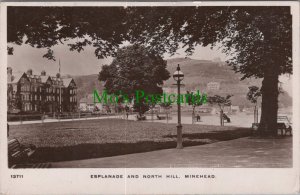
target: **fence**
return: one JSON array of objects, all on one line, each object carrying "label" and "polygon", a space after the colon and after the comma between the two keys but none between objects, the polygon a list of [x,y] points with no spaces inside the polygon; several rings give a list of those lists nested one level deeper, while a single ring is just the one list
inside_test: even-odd
[{"label": "fence", "polygon": [[118,117],[122,118],[124,114],[122,113],[107,113],[109,114],[103,113],[84,113],[79,112],[75,113],[55,113],[35,114],[8,114],[7,117],[7,121],[10,122],[20,122],[21,124],[26,121],[40,121],[42,124],[45,120],[56,121],[65,120],[69,119],[73,120],[86,119],[86,120],[90,118],[111,117],[110,116]]}]

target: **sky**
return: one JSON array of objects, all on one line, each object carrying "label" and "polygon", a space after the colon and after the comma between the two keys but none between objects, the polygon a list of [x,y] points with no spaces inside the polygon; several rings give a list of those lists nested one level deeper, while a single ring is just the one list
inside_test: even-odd
[{"label": "sky", "polygon": [[[95,48],[88,46],[84,48],[84,50],[79,53],[76,51],[69,51],[69,46],[61,44],[53,47],[55,57],[56,61],[51,60],[41,57],[48,51],[45,49],[37,49],[25,44],[20,46],[16,45],[10,45],[14,47],[14,54],[8,56],[8,66],[12,67],[14,73],[18,73],[25,72],[29,69],[33,69],[33,74],[39,75],[43,69],[50,75],[57,75],[59,68],[59,59],[61,64],[61,75],[83,75],[98,74],[101,70],[101,66],[105,64],[110,64],[113,58],[99,59],[97,58],[94,53]],[[197,46],[193,55],[188,57],[195,59],[208,60],[212,60],[215,58],[219,58],[223,61],[229,58],[224,54],[220,50],[216,48],[212,49],[208,47]],[[285,76],[281,76],[280,79],[283,89],[292,95],[292,77]],[[168,54],[164,54],[164,59],[177,58],[182,58],[187,57],[183,49],[179,49],[175,55],[171,56]]]},{"label": "sky", "polygon": [[[59,63],[59,58],[61,65],[61,74],[80,75],[84,75],[95,74],[99,72],[103,64],[109,64],[112,60],[112,58],[103,59],[99,59],[95,56],[94,51],[96,49],[90,46],[84,48],[84,50],[79,53],[76,51],[69,51],[69,46],[61,44],[53,47],[55,57],[56,61],[46,59],[42,57],[47,51],[46,49],[42,49],[32,48],[31,46],[23,44],[22,46],[13,45],[14,49],[14,54],[8,56],[8,66],[12,67],[14,72],[22,72],[26,71],[31,68],[34,73],[39,73],[44,70],[51,75],[55,75],[58,71]],[[204,47],[198,46],[196,49],[194,54],[190,57],[194,59],[200,59],[211,60],[217,57],[221,57],[221,60],[225,60],[226,55],[217,50],[212,50],[208,47]],[[183,57],[187,57],[183,49],[179,49],[175,55],[171,56],[168,54],[164,54],[164,59]]]}]

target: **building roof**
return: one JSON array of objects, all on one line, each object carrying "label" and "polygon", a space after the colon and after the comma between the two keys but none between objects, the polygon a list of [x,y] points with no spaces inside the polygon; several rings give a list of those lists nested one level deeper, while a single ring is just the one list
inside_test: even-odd
[{"label": "building roof", "polygon": [[18,83],[19,81],[25,73],[17,73],[12,76],[12,80],[9,82],[7,83],[9,84]]},{"label": "building roof", "polygon": [[63,78],[62,81],[63,79],[63,83],[64,87],[68,87],[72,81],[74,79],[70,78]]},{"label": "building roof", "polygon": [[13,79],[10,81],[8,81],[8,84],[18,83],[21,78],[25,75],[26,77],[27,78],[31,80],[32,79],[36,79],[39,81],[37,82],[46,83],[49,78],[50,80],[54,82],[52,83],[56,86],[60,86],[61,81],[64,83],[62,83],[64,87],[70,87],[68,86],[72,83],[70,82],[74,82],[73,78],[62,78],[53,76],[45,75],[36,75],[28,74],[24,72],[22,73],[15,73],[11,78]]},{"label": "building roof", "polygon": [[48,75],[44,76],[40,76],[41,80],[42,83],[46,83],[46,82],[50,76]]}]

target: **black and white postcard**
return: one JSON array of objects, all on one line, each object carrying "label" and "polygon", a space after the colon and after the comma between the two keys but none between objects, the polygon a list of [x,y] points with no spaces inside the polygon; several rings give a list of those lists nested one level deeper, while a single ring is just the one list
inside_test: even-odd
[{"label": "black and white postcard", "polygon": [[0,88],[1,161],[0,194],[292,194],[299,193],[299,5],[297,1],[238,2],[224,2],[33,2],[29,3],[11,2],[1,3],[1,59]]}]

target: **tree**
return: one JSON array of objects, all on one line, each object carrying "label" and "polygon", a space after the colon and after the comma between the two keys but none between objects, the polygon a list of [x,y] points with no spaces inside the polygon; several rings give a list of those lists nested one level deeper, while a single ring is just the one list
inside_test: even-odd
[{"label": "tree", "polygon": [[164,110],[166,114],[167,124],[169,120],[169,116],[170,112],[169,114],[171,107],[172,109],[172,106],[170,102],[164,102],[159,105],[163,108],[164,108]]},{"label": "tree", "polygon": [[132,42],[146,43],[149,48],[163,52],[168,52],[172,54],[178,49],[180,42],[184,44],[187,54],[192,54],[196,45],[208,46],[209,45],[214,46],[218,43],[221,43],[224,52],[232,58],[227,62],[235,71],[243,74],[242,79],[252,77],[259,78],[263,78],[261,91],[262,93],[262,111],[259,129],[263,134],[268,134],[277,135],[278,86],[278,79],[280,74],[292,74],[292,18],[289,6],[253,7],[171,7],[131,8],[130,12],[131,16],[128,23],[132,25],[130,33]]},{"label": "tree", "polygon": [[208,97],[208,101],[210,104],[214,104],[218,105],[218,106],[220,110],[220,122],[221,126],[224,126],[224,107],[226,106],[230,106],[231,104],[231,100],[229,99],[233,96],[232,95],[228,95],[225,97],[224,97],[217,95],[213,95],[215,96]]},{"label": "tree", "polygon": [[[71,51],[82,51],[87,44],[95,47],[95,54],[98,58],[102,58],[113,55],[115,54],[119,46],[125,39],[127,32],[125,18],[126,20],[126,13],[124,7],[21,7],[9,6],[7,9],[7,39],[8,43],[17,45],[26,44],[36,48],[47,48],[47,53],[43,56],[54,61],[56,57],[51,48],[55,45],[60,44],[67,44],[70,48]],[[13,48],[10,44],[8,48],[8,54],[13,54]]]},{"label": "tree", "polygon": [[195,115],[195,111],[196,107],[200,106],[206,103],[207,99],[206,94],[203,94],[202,98],[200,94],[194,94],[193,92],[187,91],[187,94],[186,94],[188,105],[191,105],[192,107],[192,124],[194,124]]},{"label": "tree", "polygon": [[141,114],[145,113],[149,108],[149,104],[154,102],[148,98],[152,98],[146,95],[149,94],[162,94],[162,87],[163,81],[167,80],[170,76],[170,74],[166,69],[166,61],[163,60],[161,56],[149,51],[144,47],[136,45],[132,45],[119,49],[113,61],[110,65],[104,65],[99,75],[99,80],[105,82],[104,86],[109,94],[114,94],[123,95],[124,98],[127,94],[127,98],[130,102],[134,97],[137,98],[137,95],[142,98],[135,100],[134,108]]},{"label": "tree", "polygon": [[[278,77],[282,74],[292,74],[292,18],[289,6],[250,6],[212,7],[187,6],[183,7],[131,7],[127,8],[121,7],[8,7],[8,43],[22,44],[25,38],[25,43],[37,48],[48,48],[48,53],[44,56],[54,60],[52,46],[69,39],[79,38],[74,43],[70,43],[70,50],[82,51],[85,45],[91,45],[95,47],[95,53],[99,58],[115,54],[119,45],[124,41],[128,40],[132,43],[143,44],[150,50],[160,54],[168,52],[173,55],[183,42],[187,54],[192,54],[196,45],[209,46],[216,46],[217,43],[221,43],[224,52],[232,58],[227,62],[235,71],[243,74],[242,80],[250,77],[263,78],[261,91],[262,95],[262,111],[259,130],[267,134],[277,134],[278,86]],[[12,53],[14,48],[8,47],[8,53]]]},{"label": "tree", "polygon": [[254,104],[254,123],[258,123],[258,114],[257,103],[258,103],[257,101],[260,96],[261,96],[261,92],[259,88],[256,86],[251,86],[250,85],[249,90],[247,94],[247,98],[250,102]]}]

